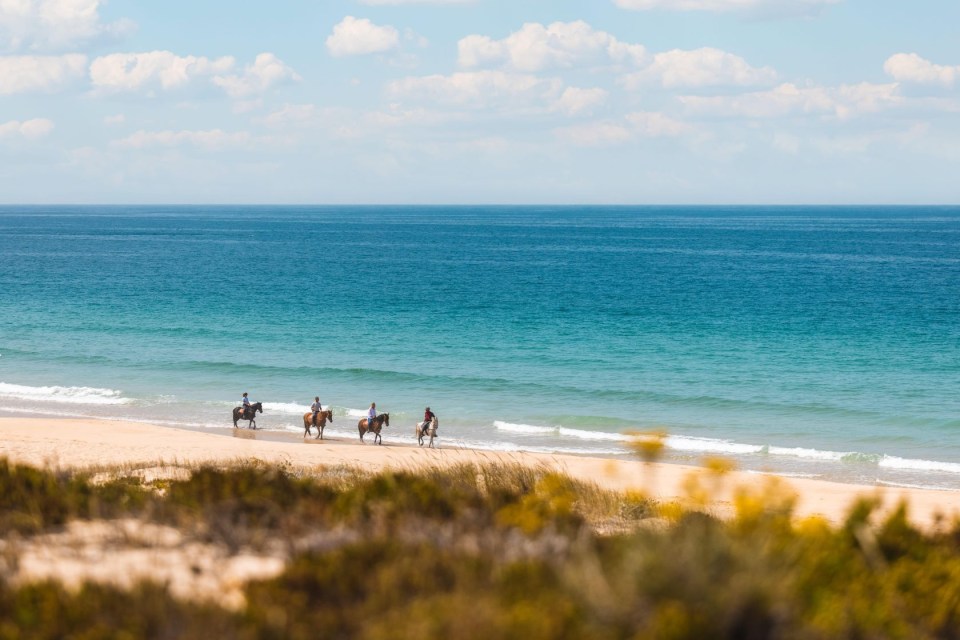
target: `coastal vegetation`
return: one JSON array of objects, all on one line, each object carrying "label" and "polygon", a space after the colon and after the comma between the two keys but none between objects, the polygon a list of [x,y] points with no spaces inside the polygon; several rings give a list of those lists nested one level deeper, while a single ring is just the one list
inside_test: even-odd
[{"label": "coastal vegetation", "polygon": [[[960,638],[960,523],[944,521],[923,531],[910,524],[906,504],[879,518],[875,500],[857,502],[839,527],[817,518],[796,519],[791,494],[775,482],[739,489],[726,517],[718,518],[711,500],[729,467],[711,460],[705,478],[690,482],[687,501],[663,505],[640,494],[617,494],[544,469],[496,463],[368,474],[349,467],[303,468],[257,464],[194,467],[146,476],[133,467],[82,473],[41,470],[0,460],[0,638],[521,638]],[[159,556],[133,581],[94,579],[77,566],[83,558],[104,566],[131,550],[151,550],[145,531],[157,531],[166,551],[182,549],[186,580],[197,579],[198,588],[185,597],[173,580],[144,577],[178,561],[176,553]],[[44,544],[73,549],[72,580],[30,573]],[[241,556],[276,569],[230,586],[225,580],[230,560]],[[76,536],[96,525],[116,526],[124,535],[102,536],[95,555]],[[214,553],[212,565],[201,561],[206,552]],[[232,589],[238,598],[221,597]]]}]

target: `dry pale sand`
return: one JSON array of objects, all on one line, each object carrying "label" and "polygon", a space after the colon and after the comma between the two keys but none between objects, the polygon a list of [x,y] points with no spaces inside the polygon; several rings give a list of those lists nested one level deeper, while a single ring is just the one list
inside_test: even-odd
[{"label": "dry pale sand", "polygon": [[[452,448],[428,449],[392,444],[388,439],[402,437],[413,442],[412,428],[392,429],[384,446],[340,440],[285,442],[258,439],[256,432],[238,429],[233,437],[137,423],[100,420],[72,420],[37,418],[0,418],[0,457],[37,466],[65,469],[79,469],[125,465],[148,469],[174,464],[217,463],[256,460],[269,463],[286,463],[299,467],[350,465],[373,471],[472,462],[498,462],[543,465],[614,490],[641,489],[666,502],[686,497],[685,483],[691,475],[700,477],[705,484],[713,481],[704,469],[670,464],[645,465],[641,462],[619,461],[598,458],[522,453],[498,453]],[[880,495],[888,509],[904,498],[909,501],[911,520],[926,527],[942,516],[950,518],[960,515],[960,491],[884,488],[791,478],[783,481],[796,495],[797,516],[819,515],[833,522],[840,522],[856,497]],[[724,478],[724,487],[719,493],[719,512],[726,511],[733,487],[759,487],[769,479],[762,475],[735,472]]]}]

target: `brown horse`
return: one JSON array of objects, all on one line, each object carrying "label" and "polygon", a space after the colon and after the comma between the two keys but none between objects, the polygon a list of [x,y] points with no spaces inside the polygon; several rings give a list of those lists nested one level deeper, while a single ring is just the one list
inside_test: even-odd
[{"label": "brown horse", "polygon": [[436,415],[429,424],[424,426],[423,423],[417,423],[415,430],[415,436],[418,440],[421,447],[424,445],[424,438],[429,437],[428,448],[434,448],[434,440],[437,436],[437,432],[439,424]]},{"label": "brown horse", "polygon": [[248,420],[248,428],[256,429],[256,423],[254,418],[257,412],[262,413],[263,411],[261,402],[257,402],[250,405],[250,406],[245,415],[243,407],[235,407],[232,413],[234,428],[238,428],[237,424],[239,420]]},{"label": "brown horse", "polygon": [[323,410],[317,413],[316,422],[314,422],[313,416],[313,412],[304,413],[303,420],[305,430],[304,437],[305,438],[309,435],[311,427],[314,426],[318,428],[318,436],[314,439],[322,439],[323,430],[327,421],[333,423],[333,417],[332,410]]},{"label": "brown horse", "polygon": [[389,413],[383,413],[374,418],[372,425],[368,425],[368,419],[366,418],[361,419],[358,423],[358,428],[361,441],[364,439],[364,435],[368,432],[374,433],[375,437],[375,443],[382,444],[382,439],[380,433],[382,427],[389,426]]}]

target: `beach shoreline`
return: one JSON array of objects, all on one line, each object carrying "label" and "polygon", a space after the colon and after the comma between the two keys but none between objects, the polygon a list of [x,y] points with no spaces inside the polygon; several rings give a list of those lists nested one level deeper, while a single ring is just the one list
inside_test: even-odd
[{"label": "beach shoreline", "polygon": [[[138,466],[218,464],[255,461],[309,468],[346,465],[374,472],[389,470],[411,470],[464,463],[497,463],[542,466],[614,491],[642,491],[662,502],[684,501],[691,476],[716,486],[716,480],[706,468],[664,463],[649,463],[580,456],[516,452],[505,453],[445,446],[442,436],[438,450],[389,442],[382,446],[349,442],[343,439],[281,441],[252,430],[236,429],[231,436],[142,423],[92,419],[65,419],[0,417],[0,456],[18,463],[60,470],[80,470]],[[772,477],[796,496],[795,513],[797,517],[818,516],[837,525],[859,497],[879,497],[882,501],[880,512],[895,508],[900,501],[908,501],[910,520],[920,526],[931,527],[960,515],[960,491],[858,485],[735,470],[724,477],[719,489],[714,490],[713,508],[720,516],[730,512],[736,488],[759,488]]]}]

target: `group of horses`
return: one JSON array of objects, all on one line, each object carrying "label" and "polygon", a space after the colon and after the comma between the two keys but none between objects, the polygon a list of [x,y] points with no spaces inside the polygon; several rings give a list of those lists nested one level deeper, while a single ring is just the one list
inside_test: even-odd
[{"label": "group of horses", "polygon": [[[359,438],[363,443],[365,434],[372,432],[375,444],[382,444],[381,429],[389,426],[389,413],[383,413],[378,415],[371,421],[363,417],[358,423]],[[308,412],[303,415],[304,433],[304,439],[309,436],[313,427],[317,428],[317,435],[314,439],[322,439],[324,428],[328,422],[333,423],[333,411],[328,409],[316,413]],[[233,422],[234,428],[238,428],[238,420],[248,420],[248,428],[257,429],[255,419],[256,413],[263,413],[262,403],[258,402],[250,405],[246,413],[242,407],[234,407],[233,412]],[[416,423],[415,434],[420,446],[424,446],[426,440],[429,447],[434,447],[434,440],[437,436],[438,421],[435,416],[430,424]]]}]

